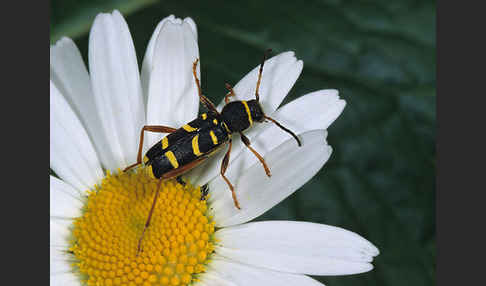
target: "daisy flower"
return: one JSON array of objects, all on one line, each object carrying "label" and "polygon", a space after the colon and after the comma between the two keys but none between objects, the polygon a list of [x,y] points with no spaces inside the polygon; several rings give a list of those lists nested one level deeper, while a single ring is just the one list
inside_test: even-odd
[{"label": "daisy flower", "polygon": [[[151,223],[142,242],[143,252],[137,253],[137,243],[153,200],[158,180],[151,178],[142,166],[128,172],[119,171],[136,161],[140,130],[144,124],[179,127],[198,116],[199,102],[196,85],[192,73],[192,64],[199,56],[196,25],[191,18],[180,19],[170,16],[159,22],[148,45],[140,73],[131,36],[126,22],[117,10],[110,14],[101,14],[96,17],[89,37],[89,74],[75,44],[68,38],[61,39],[50,49],[50,167],[59,177],[50,176],[50,285],[322,285],[307,275],[342,275],[366,272],[372,269],[371,261],[379,252],[375,246],[357,234],[337,227],[307,222],[285,221],[249,222],[274,206],[298,189],[318,172],[330,157],[332,150],[326,140],[328,126],[339,116],[345,105],[336,90],[322,90],[310,93],[280,107],[281,103],[301,73],[304,64],[291,52],[285,52],[266,60],[260,88],[260,101],[265,112],[299,135],[303,147],[298,147],[294,139],[272,123],[257,124],[245,133],[254,147],[265,159],[272,172],[272,177],[267,177],[260,163],[238,138],[234,138],[227,176],[234,185],[242,210],[235,209],[229,188],[219,174],[223,152],[218,153],[184,177],[185,185],[173,180],[163,181]],[[233,87],[237,100],[248,100],[254,97],[258,66]],[[161,134],[146,133],[144,151],[161,138]],[[201,186],[207,186],[209,195],[201,199]]]}]

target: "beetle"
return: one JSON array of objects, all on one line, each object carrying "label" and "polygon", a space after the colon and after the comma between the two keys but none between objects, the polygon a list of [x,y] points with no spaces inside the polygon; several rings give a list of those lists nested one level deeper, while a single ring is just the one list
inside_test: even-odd
[{"label": "beetle", "polygon": [[[229,162],[232,144],[232,134],[238,133],[246,147],[256,156],[263,166],[267,176],[271,177],[271,172],[264,159],[251,145],[250,140],[242,133],[257,122],[261,123],[267,120],[273,122],[280,128],[294,137],[299,147],[301,144],[299,138],[291,131],[265,114],[259,102],[259,90],[264,64],[268,53],[272,51],[268,49],[265,53],[259,69],[258,78],[256,85],[255,98],[247,101],[243,100],[230,101],[230,97],[235,96],[233,89],[228,83],[226,87],[229,91],[225,96],[225,105],[220,113],[215,106],[202,92],[196,70],[199,59],[195,60],[192,70],[201,103],[207,108],[208,112],[203,113],[195,119],[178,129],[170,127],[157,125],[145,125],[141,130],[137,162],[124,169],[124,172],[142,163],[146,166],[150,177],[160,179],[153,203],[139,243],[139,247],[144,234],[150,223],[151,218],[158,196],[160,188],[160,182],[167,179],[176,178],[181,181],[180,176],[199,165],[224,146],[228,145],[227,151],[222,161],[220,174],[230,188],[235,207],[241,209],[235,193],[234,187],[225,175]],[[163,133],[169,133],[149,149],[142,160],[142,150],[145,131]]]}]

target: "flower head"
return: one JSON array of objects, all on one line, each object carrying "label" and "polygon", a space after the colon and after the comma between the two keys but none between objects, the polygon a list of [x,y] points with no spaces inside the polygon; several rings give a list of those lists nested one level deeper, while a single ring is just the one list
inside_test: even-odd
[{"label": "flower head", "polygon": [[[183,20],[170,16],[159,23],[148,45],[140,73],[131,37],[126,23],[120,12],[97,15],[90,33],[89,50],[89,75],[75,44],[69,38],[63,38],[51,48],[50,104],[51,108],[51,154],[50,165],[60,179],[51,176],[51,285],[189,285],[319,285],[320,283],[305,275],[341,275],[365,272],[372,269],[371,261],[378,253],[378,249],[359,235],[340,228],[307,222],[277,221],[249,222],[274,206],[291,194],[316,174],[330,157],[332,149],[326,142],[327,128],[341,113],[345,105],[336,90],[321,90],[308,94],[280,107],[282,102],[302,71],[303,63],[291,52],[280,53],[266,61],[260,88],[260,102],[265,112],[299,135],[303,147],[298,147],[294,139],[273,124],[257,124],[245,133],[255,150],[264,157],[272,172],[272,177],[268,179],[258,159],[235,137],[226,175],[234,184],[242,210],[235,208],[228,186],[220,175],[220,164],[225,152],[217,153],[200,166],[184,175],[185,184],[174,180],[162,180],[156,205],[153,200],[159,181],[148,174],[144,166],[129,172],[120,171],[136,161],[140,131],[144,125],[164,125],[178,128],[196,117],[199,109],[199,99],[192,72],[192,64],[199,56],[196,25],[190,17]],[[258,72],[258,65],[234,87],[237,101],[253,99]],[[142,240],[142,252],[137,252],[137,243],[151,208],[154,216]],[[143,151],[162,138],[160,134],[148,134]],[[224,101],[217,108],[223,109]],[[207,186],[209,194],[202,190]]]}]

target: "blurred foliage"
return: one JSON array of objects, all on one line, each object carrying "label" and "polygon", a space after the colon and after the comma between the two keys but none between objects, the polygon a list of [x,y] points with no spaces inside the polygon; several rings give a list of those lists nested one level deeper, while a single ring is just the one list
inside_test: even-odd
[{"label": "blurred foliage", "polygon": [[166,1],[145,6],[153,1],[51,1],[51,41],[63,34],[75,38],[84,56],[87,56],[88,28],[97,13],[110,11],[116,8],[124,13],[132,34],[140,63],[154,28],[161,19],[171,14],[181,17],[191,16],[198,25],[203,90],[213,100],[218,103],[225,93],[224,82],[236,83],[252,68],[258,64],[265,48],[273,48],[274,54],[291,49],[304,63],[303,73],[285,101],[319,89],[336,88],[347,102],[344,112],[330,128],[328,140],[335,150],[330,160],[318,174],[298,191],[259,219],[285,219],[318,222],[342,227],[360,234],[377,245],[382,253],[374,260],[375,270],[364,274],[338,277],[314,277],[329,285],[433,285],[435,281],[435,176],[436,155],[435,142],[436,122],[435,100],[436,86],[435,1],[356,1],[322,0],[304,1]]},{"label": "blurred foliage", "polygon": [[130,0],[89,0],[85,1],[73,0],[64,0],[60,1],[52,1],[50,8],[50,42],[54,43],[63,36],[68,36],[72,38],[83,36],[88,32],[95,17],[101,11],[111,11],[115,9],[119,10],[122,14],[127,15],[148,5],[156,3],[157,0],[140,0],[136,1]]}]

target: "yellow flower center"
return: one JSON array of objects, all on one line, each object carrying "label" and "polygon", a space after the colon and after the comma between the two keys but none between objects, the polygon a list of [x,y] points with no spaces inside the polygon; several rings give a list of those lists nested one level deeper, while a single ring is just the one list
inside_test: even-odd
[{"label": "yellow flower center", "polygon": [[83,214],[74,221],[73,238],[70,251],[76,257],[75,270],[80,272],[83,280],[89,285],[187,285],[196,280],[196,274],[203,272],[214,247],[213,241],[214,223],[208,215],[206,201],[201,199],[200,188],[191,186],[189,182],[184,186],[173,180],[161,182],[159,196],[150,223],[141,242],[141,252],[137,251],[138,243],[152,205],[159,181],[151,178],[143,168],[130,172],[119,172],[115,175],[108,174],[102,181],[101,186],[89,191]]}]

